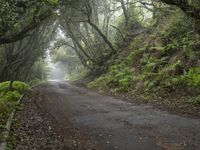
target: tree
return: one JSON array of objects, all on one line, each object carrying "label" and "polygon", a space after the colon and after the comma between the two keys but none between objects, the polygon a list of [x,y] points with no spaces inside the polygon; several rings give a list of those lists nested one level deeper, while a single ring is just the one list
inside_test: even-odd
[{"label": "tree", "polygon": [[46,22],[46,23],[32,31],[30,36],[23,39],[17,42],[6,44],[0,46],[0,51],[1,57],[0,62],[1,66],[0,71],[0,81],[13,80],[25,80],[29,74],[31,72],[27,71],[31,69],[34,64],[39,58],[44,57],[47,47],[48,49],[49,43],[54,36],[53,36],[55,32],[56,24],[52,24],[48,22]]},{"label": "tree", "polygon": [[85,3],[85,10],[81,11],[86,15],[87,19],[87,21],[99,34],[103,39],[106,44],[108,44],[108,45],[112,51],[114,55],[115,54],[117,53],[117,52],[113,45],[112,44],[108,39],[98,27],[95,23],[92,22],[91,18],[93,11],[92,13],[92,9],[89,0],[88,3]]},{"label": "tree", "polygon": [[122,8],[125,20],[125,25],[127,28],[129,21],[129,15],[126,7],[125,4],[124,0],[120,0],[120,1]]},{"label": "tree", "polygon": [[163,2],[171,5],[175,5],[182,9],[185,13],[199,20],[200,20],[200,1],[198,0],[160,0]]},{"label": "tree", "polygon": [[25,37],[29,36],[29,32],[36,28],[44,21],[52,15],[53,9],[57,1],[53,0],[42,1],[34,0],[28,1],[30,0],[14,0],[10,1],[4,0],[0,0],[0,8],[1,6],[0,15],[0,45],[3,44],[15,42],[20,40],[24,38]]}]

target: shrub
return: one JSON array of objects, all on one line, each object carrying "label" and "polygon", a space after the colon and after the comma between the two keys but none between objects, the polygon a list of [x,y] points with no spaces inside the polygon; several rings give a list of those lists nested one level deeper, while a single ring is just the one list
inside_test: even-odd
[{"label": "shrub", "polygon": [[181,83],[190,87],[198,88],[200,91],[200,67],[195,67],[190,69],[189,70],[185,75],[184,75],[180,77],[180,83]]},{"label": "shrub", "polygon": [[[18,81],[14,81],[12,86],[13,90],[15,90],[19,92],[20,93],[22,93],[26,91],[26,89],[27,91],[29,87],[26,83]],[[10,85],[10,81],[5,81],[7,82],[0,83],[0,92],[3,92],[8,91]]]},{"label": "shrub", "polygon": [[27,83],[31,86],[33,86],[38,84],[42,81],[40,79],[36,78],[34,79],[28,82],[30,83]]},{"label": "shrub", "polygon": [[5,114],[8,110],[8,107],[4,101],[0,100],[0,113],[5,112]]},{"label": "shrub", "polygon": [[21,93],[26,92],[24,91],[28,90],[29,87],[26,83],[18,81],[15,81],[13,84],[13,89],[14,89]]},{"label": "shrub", "polygon": [[5,101],[17,101],[21,96],[21,94],[19,92],[15,91],[10,91],[6,92],[2,92],[0,95],[2,100]]},{"label": "shrub", "polygon": [[11,108],[8,104],[8,103],[1,100],[0,101],[0,126],[4,125],[8,117],[9,113],[9,112]]},{"label": "shrub", "polygon": [[106,89],[107,88],[109,83],[112,81],[112,77],[109,75],[104,75],[100,77],[93,81],[88,84],[88,87],[91,88],[102,90],[100,89]]}]

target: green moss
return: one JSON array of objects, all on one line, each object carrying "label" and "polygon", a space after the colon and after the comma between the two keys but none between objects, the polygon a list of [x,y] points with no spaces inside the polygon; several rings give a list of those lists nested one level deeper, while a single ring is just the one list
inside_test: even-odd
[{"label": "green moss", "polygon": [[21,96],[22,95],[18,92],[16,91],[7,91],[9,92],[4,92],[0,93],[1,100],[6,101],[17,101]]},{"label": "green moss", "polygon": [[[18,81],[14,81],[12,87],[13,89],[21,93],[22,93],[27,90],[28,90],[29,87],[26,83]],[[7,82],[0,83],[0,92],[3,92],[9,89],[10,83],[10,81],[5,81]]]},{"label": "green moss", "polygon": [[12,88],[12,89],[9,88],[10,84],[10,82],[8,81],[6,82],[0,83],[0,126],[4,126],[5,125],[7,118],[8,120],[9,115],[14,108],[16,108],[16,104],[19,99],[26,90],[28,90],[28,85],[26,83],[18,81],[14,81]]},{"label": "green moss", "polygon": [[24,92],[28,90],[29,86],[26,83],[18,81],[14,81],[13,84],[12,89],[9,89],[10,83],[9,81],[1,83],[0,84],[0,101],[17,101]]}]

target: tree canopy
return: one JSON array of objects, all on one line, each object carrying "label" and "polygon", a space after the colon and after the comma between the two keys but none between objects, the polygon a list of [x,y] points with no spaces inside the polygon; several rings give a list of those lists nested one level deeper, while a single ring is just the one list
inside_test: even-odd
[{"label": "tree canopy", "polygon": [[[150,28],[161,24],[168,14],[179,8],[187,15],[195,20],[195,22],[199,22],[199,1],[197,0],[188,1],[170,0],[142,0],[140,1],[132,0],[75,0],[77,1],[68,0],[1,0],[0,3],[1,10],[0,11],[0,42],[1,62],[2,66],[0,72],[1,81],[6,80],[13,80],[19,76],[21,76],[20,72],[24,72],[27,69],[31,71],[35,63],[42,60],[49,55],[55,55],[55,60],[69,63],[69,61],[76,57],[75,70],[85,67],[89,70],[94,70],[102,68],[101,66],[106,66],[107,61],[116,56],[124,46],[129,44],[130,39],[142,33],[147,32]],[[22,73],[25,77],[20,77],[24,79],[28,77],[30,73]],[[62,53],[67,56],[62,56],[59,48],[66,52]]]}]

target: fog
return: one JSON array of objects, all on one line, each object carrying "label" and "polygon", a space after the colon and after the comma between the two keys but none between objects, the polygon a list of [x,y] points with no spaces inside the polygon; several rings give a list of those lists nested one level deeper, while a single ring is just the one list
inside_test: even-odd
[{"label": "fog", "polygon": [[65,76],[65,69],[64,65],[60,62],[55,63],[49,62],[48,67],[49,67],[48,80],[64,80]]},{"label": "fog", "polygon": [[[56,63],[52,61],[52,58],[50,54],[50,50],[48,48],[47,53],[47,58],[48,70],[48,74],[47,79],[50,80],[64,80],[66,74],[65,67],[61,62],[56,62]],[[52,46],[54,43],[51,43]]]}]

